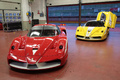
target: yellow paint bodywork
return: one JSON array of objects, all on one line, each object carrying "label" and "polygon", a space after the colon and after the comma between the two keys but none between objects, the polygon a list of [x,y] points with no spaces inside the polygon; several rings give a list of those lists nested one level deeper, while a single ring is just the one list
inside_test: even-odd
[{"label": "yellow paint bodywork", "polygon": [[105,22],[104,26],[106,26],[110,28],[115,28],[116,20],[117,20],[117,16],[111,12],[109,10],[109,12],[99,12],[97,17],[97,21],[100,21],[101,19],[101,17],[102,13],[104,13],[106,16]]},{"label": "yellow paint bodywork", "polygon": [[[100,21],[101,19],[102,13],[104,13],[106,17],[105,21],[104,22],[104,26],[97,27],[97,26],[93,28],[91,32],[90,33],[90,34],[89,33],[88,28],[90,27],[88,26],[81,26],[77,27],[76,31],[76,35],[75,33],[77,39],[88,40],[102,40],[106,39],[109,33],[109,28],[115,28],[116,21],[117,17],[116,15],[109,11],[110,12],[99,12],[97,17],[96,21]],[[89,34],[88,36],[87,34],[88,34]]]},{"label": "yellow paint bodywork", "polygon": [[[86,36],[88,28],[89,27],[85,27],[79,26],[76,31],[76,38],[79,39],[87,40],[102,40],[106,39],[107,36],[109,32],[109,28],[108,30],[106,26],[106,28],[104,27],[95,27],[91,32],[89,36]],[[77,35],[82,36],[83,36],[83,38],[77,37]],[[93,38],[95,37],[101,37],[101,39],[98,38],[98,39],[97,38],[95,39]],[[87,37],[90,37],[90,39],[85,38]]]}]

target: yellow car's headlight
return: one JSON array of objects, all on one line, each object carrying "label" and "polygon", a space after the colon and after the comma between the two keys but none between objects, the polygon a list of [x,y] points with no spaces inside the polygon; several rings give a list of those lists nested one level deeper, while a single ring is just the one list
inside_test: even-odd
[{"label": "yellow car's headlight", "polygon": [[102,29],[101,33],[105,32],[103,31]]}]

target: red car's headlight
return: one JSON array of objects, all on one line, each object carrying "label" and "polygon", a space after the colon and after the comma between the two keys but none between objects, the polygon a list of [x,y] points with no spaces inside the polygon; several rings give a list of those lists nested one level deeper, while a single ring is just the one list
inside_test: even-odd
[{"label": "red car's headlight", "polygon": [[15,48],[15,46],[12,46],[11,49],[14,50]]},{"label": "red car's headlight", "polygon": [[60,44],[59,49],[63,49],[63,45],[61,45]]}]

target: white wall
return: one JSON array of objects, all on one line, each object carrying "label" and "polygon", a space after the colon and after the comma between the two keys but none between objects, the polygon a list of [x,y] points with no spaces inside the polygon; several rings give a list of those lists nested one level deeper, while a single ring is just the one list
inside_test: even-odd
[{"label": "white wall", "polygon": [[22,1],[20,0],[0,0],[1,1],[5,1],[12,2],[16,2],[20,3]]},{"label": "white wall", "polygon": [[[79,2],[79,0],[47,0],[47,6],[62,5],[66,5],[73,4],[78,4]],[[50,5],[51,4],[53,5]]]},{"label": "white wall", "polygon": [[20,10],[21,8],[20,9],[20,4],[14,3],[2,2],[0,2],[0,9],[15,9],[16,6],[18,8],[15,10]]},{"label": "white wall", "polygon": [[94,3],[99,2],[103,2],[116,1],[120,1],[120,0],[81,0],[83,4],[84,3]]},{"label": "white wall", "polygon": [[[45,0],[34,0],[34,2],[32,2],[31,9],[32,12],[34,12],[34,19],[45,20],[46,20],[46,11]],[[38,9],[40,13],[43,12],[44,13],[44,17],[40,17],[40,14],[36,14],[38,13]]]},{"label": "white wall", "polygon": [[[47,6],[51,6],[60,5],[66,5],[79,4],[79,0],[47,0]],[[115,1],[120,1],[120,0],[81,0],[81,3],[91,3],[102,2]],[[53,5],[50,5],[51,4]]]}]

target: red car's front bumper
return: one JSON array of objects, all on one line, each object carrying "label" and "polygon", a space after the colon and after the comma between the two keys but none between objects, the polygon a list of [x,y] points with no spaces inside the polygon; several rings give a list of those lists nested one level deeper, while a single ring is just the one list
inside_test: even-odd
[{"label": "red car's front bumper", "polygon": [[10,58],[10,56],[8,56],[8,62],[9,66],[14,68],[26,70],[41,70],[53,68],[61,66],[65,64],[66,60],[67,60],[68,54],[64,55],[64,56],[57,59],[54,58],[53,60],[47,60],[43,62],[37,62],[34,64],[28,64],[27,62],[23,62],[16,60]]}]

